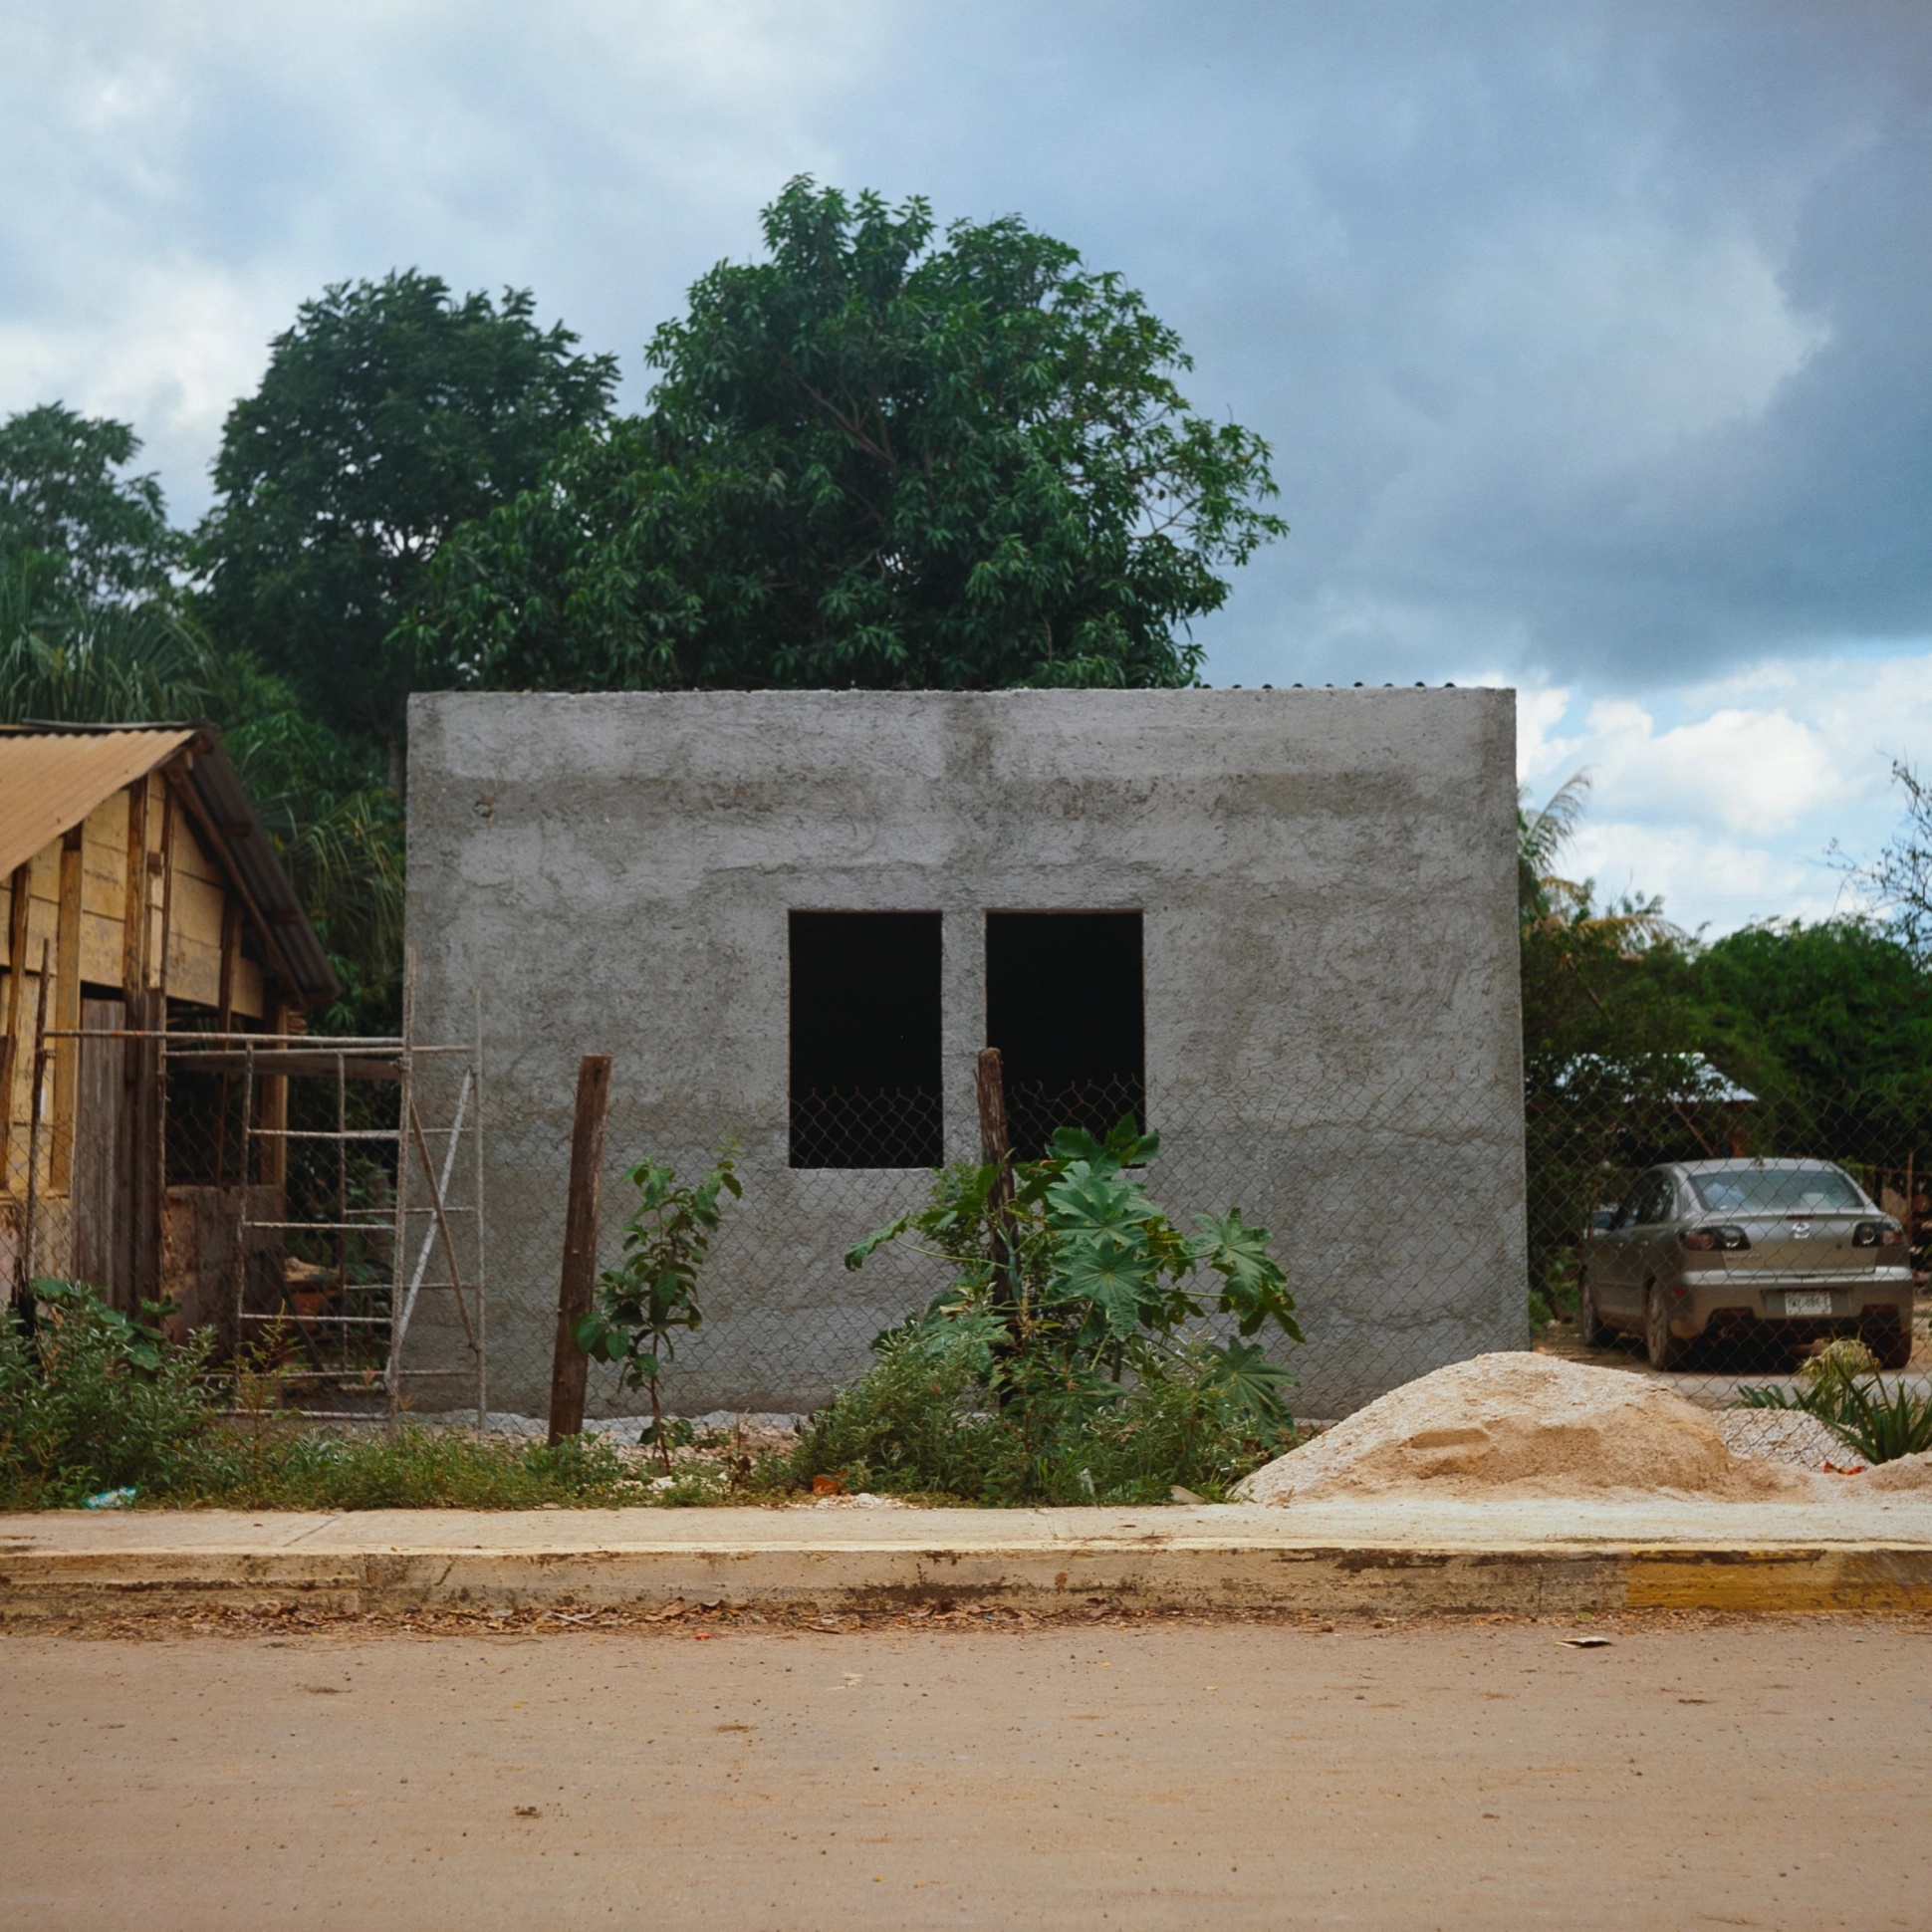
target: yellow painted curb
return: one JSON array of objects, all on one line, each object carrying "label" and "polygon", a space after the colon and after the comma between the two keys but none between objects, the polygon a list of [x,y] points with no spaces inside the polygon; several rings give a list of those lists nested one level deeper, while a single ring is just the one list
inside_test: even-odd
[{"label": "yellow painted curb", "polygon": [[1626,1601],[1629,1607],[1734,1609],[1743,1611],[1811,1613],[1846,1610],[1932,1610],[1932,1550],[1921,1546],[1802,1547],[1729,1550],[1638,1550],[1628,1554]]},{"label": "yellow painted curb", "polygon": [[1381,1545],[1357,1548],[1194,1537],[1147,1545],[1029,1541],[926,1547],[854,1539],[837,1545],[774,1538],[760,1545],[635,1545],[619,1548],[428,1548],[352,1552],[266,1548],[7,1552],[0,1556],[0,1621],[95,1617],[144,1610],[296,1604],[339,1612],[544,1608],[652,1608],[679,1598],[755,1607],[848,1611],[938,1601],[1052,1612],[1097,1598],[1140,1609],[1199,1611],[1265,1608],[1388,1614],[1694,1608],[1763,1612],[1932,1609],[1932,1547],[1913,1545],[1620,1548],[1516,1545],[1484,1550]]}]

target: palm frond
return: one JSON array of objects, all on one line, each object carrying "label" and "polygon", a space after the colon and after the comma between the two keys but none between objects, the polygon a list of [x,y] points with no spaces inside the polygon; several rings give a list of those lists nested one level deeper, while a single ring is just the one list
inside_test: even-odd
[{"label": "palm frond", "polygon": [[300,898],[333,955],[355,958],[380,979],[399,955],[403,902],[403,844],[401,804],[356,749],[323,724],[295,710],[285,710],[254,719],[230,732],[225,748]]},{"label": "palm frond", "polygon": [[50,557],[26,550],[0,563],[0,722],[121,723],[193,719],[203,710],[209,683],[209,649],[204,639],[180,613],[158,598],[130,604],[99,603],[76,592]]},{"label": "palm frond", "polygon": [[1570,776],[1541,809],[1530,806],[1527,787],[1520,790],[1517,817],[1519,895],[1521,910],[1526,921],[1550,916],[1563,903],[1588,899],[1589,887],[1557,877],[1554,870],[1558,855],[1573,837],[1581,820],[1592,781],[1587,770],[1580,770]]}]

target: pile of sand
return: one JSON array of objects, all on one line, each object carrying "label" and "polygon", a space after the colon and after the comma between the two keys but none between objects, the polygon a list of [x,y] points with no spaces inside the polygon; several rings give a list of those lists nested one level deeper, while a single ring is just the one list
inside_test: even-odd
[{"label": "pile of sand", "polygon": [[1904,1457],[1877,1466],[1867,1471],[1861,1480],[1865,1488],[1875,1491],[1902,1491],[1932,1489],[1932,1450]]},{"label": "pile of sand", "polygon": [[1274,1504],[1422,1488],[1441,1496],[1479,1496],[1503,1489],[1519,1495],[1575,1496],[1614,1491],[1667,1491],[1734,1501],[1809,1494],[1811,1481],[1794,1469],[1730,1454],[1713,1416],[1654,1383],[1625,1371],[1592,1367],[1528,1352],[1491,1353],[1439,1369],[1387,1394],[1309,1443],[1254,1473],[1234,1492],[1238,1500]]}]

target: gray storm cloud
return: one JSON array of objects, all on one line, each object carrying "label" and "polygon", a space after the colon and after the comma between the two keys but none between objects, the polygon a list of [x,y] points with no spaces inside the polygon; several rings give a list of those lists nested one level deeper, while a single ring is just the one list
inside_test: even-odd
[{"label": "gray storm cloud", "polygon": [[1932,13],[1908,6],[1385,5],[612,6],[570,0],[549,9],[407,5],[336,10],[16,6],[0,29],[0,160],[35,189],[0,209],[0,407],[58,396],[134,418],[183,513],[199,509],[224,406],[259,374],[267,339],[324,282],[415,263],[466,287],[528,284],[595,347],[624,355],[631,401],[642,398],[638,346],[704,266],[754,247],[756,209],[791,172],[932,198],[941,217],[1018,211],[1140,286],[1195,350],[1194,399],[1271,437],[1293,536],[1244,573],[1234,600],[1204,630],[1216,679],[1427,678],[1469,665],[1623,688],[1708,677],[1764,651],[1921,637],[1930,629]]}]

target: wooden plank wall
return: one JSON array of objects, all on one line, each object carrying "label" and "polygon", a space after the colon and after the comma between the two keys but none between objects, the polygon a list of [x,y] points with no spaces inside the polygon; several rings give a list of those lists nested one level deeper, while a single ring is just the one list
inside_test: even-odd
[{"label": "wooden plank wall", "polygon": [[[75,1278],[102,1288],[115,1306],[128,1305],[128,1190],[122,1176],[122,1112],[126,1096],[125,1068],[128,1042],[90,1038],[82,1042],[75,1127],[72,1196],[74,1241],[72,1267]],[[85,999],[81,1004],[81,1025],[86,1031],[106,1033],[124,1026],[123,1001]]]},{"label": "wooden plank wall", "polygon": [[[79,1027],[83,1000],[162,990],[157,964],[165,947],[165,996],[251,1020],[263,1019],[267,1002],[262,967],[243,955],[219,865],[157,772],[143,783],[104,798],[74,835],[49,843],[16,876],[0,878],[0,1025],[11,1028],[11,1064],[0,1071],[0,1195],[24,1198],[31,1104],[33,1027],[43,943],[55,968],[49,1003],[49,1027]],[[57,1048],[44,1100],[39,1186],[50,1198],[66,1197],[81,1185],[77,1114],[88,1079],[79,1042]],[[16,950],[25,968],[16,976]]]}]

